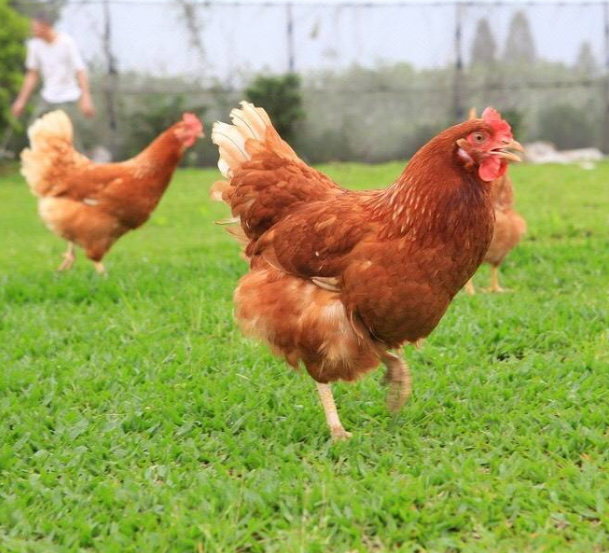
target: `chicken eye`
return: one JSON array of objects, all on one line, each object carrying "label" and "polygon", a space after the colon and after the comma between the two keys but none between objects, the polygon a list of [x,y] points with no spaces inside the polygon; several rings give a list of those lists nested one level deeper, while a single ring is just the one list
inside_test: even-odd
[{"label": "chicken eye", "polygon": [[485,135],[483,133],[477,132],[472,134],[473,141],[478,144],[479,144],[483,143],[486,139]]}]

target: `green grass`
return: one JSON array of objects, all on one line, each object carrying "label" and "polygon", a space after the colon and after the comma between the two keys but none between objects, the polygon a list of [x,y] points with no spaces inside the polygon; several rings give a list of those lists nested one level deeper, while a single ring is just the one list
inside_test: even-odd
[{"label": "green grass", "polygon": [[[502,283],[514,292],[503,295],[458,296],[435,333],[419,351],[405,350],[414,376],[415,394],[395,421],[385,411],[379,371],[353,385],[339,384],[334,388],[343,422],[355,435],[348,443],[331,444],[313,383],[306,375],[290,371],[263,347],[242,338],[232,320],[232,290],[246,268],[233,241],[211,222],[227,215],[224,207],[208,201],[207,190],[218,174],[214,171],[180,171],[150,223],[119,241],[106,260],[110,278],[100,279],[82,255],[71,274],[54,273],[65,246],[37,219],[35,201],[17,175],[0,178],[0,549],[1,553],[106,552],[466,552],[609,551],[609,266],[609,163],[588,172],[576,167],[515,167],[519,209],[530,223],[526,240],[508,259],[502,271]],[[322,168],[348,187],[389,185],[401,170],[400,163],[380,166],[338,165]],[[488,268],[476,277],[478,288],[488,285]]]}]

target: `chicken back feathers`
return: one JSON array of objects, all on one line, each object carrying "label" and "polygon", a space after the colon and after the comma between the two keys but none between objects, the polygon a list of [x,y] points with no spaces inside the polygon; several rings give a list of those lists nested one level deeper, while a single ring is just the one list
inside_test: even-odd
[{"label": "chicken back feathers", "polygon": [[342,189],[326,176],[307,166],[277,134],[264,111],[246,103],[231,113],[233,125],[216,123],[211,137],[220,150],[219,168],[228,180],[213,185],[212,197],[227,202],[247,241],[246,249],[251,271],[242,278],[235,292],[236,318],[245,333],[265,341],[293,367],[302,362],[315,381],[325,383],[340,379],[351,380],[376,367],[384,351],[425,337],[435,328],[455,295],[482,262],[492,236],[494,218],[489,184],[482,181],[476,171],[465,170],[455,141],[479,128],[492,132],[483,120],[462,123],[440,134],[416,154],[399,179],[388,190],[357,192]]},{"label": "chicken back feathers", "polygon": [[22,172],[34,194],[39,197],[39,214],[50,230],[67,240],[81,246],[91,260],[99,261],[119,237],[145,223],[163,195],[186,148],[190,147],[202,133],[202,124],[193,114],[184,114],[182,121],[167,129],[136,157],[122,163],[96,164],[75,150],[72,143],[73,129],[68,117],[63,111],[54,111],[38,119],[29,129],[30,147],[22,152]]}]

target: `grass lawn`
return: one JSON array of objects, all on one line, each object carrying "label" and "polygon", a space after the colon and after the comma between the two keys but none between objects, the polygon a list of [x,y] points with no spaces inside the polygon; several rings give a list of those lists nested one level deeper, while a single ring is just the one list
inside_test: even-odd
[{"label": "grass lawn", "polygon": [[[528,220],[529,234],[502,269],[502,285],[513,290],[509,295],[459,295],[438,328],[420,350],[405,349],[414,378],[414,396],[394,421],[386,412],[379,371],[353,385],[339,384],[334,389],[344,425],[355,434],[349,442],[332,445],[312,379],[275,360],[263,346],[244,340],[232,321],[232,290],[246,267],[238,255],[238,246],[213,221],[228,215],[223,206],[209,202],[207,192],[218,172],[181,170],[149,224],[119,241],[106,260],[110,278],[100,278],[81,254],[71,274],[54,273],[66,245],[46,230],[36,214],[35,201],[19,176],[0,176],[0,551],[4,553],[103,552],[111,553],[206,552],[609,552],[609,163],[588,171],[575,167],[515,167],[518,208]],[[401,170],[401,163],[377,166],[335,165],[322,168],[344,185],[358,187],[389,185]],[[488,267],[475,278],[478,289],[488,285]]]}]

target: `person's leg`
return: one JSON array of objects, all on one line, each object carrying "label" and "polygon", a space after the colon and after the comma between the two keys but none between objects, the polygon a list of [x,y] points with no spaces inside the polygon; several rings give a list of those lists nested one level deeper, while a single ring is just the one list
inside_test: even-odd
[{"label": "person's leg", "polygon": [[74,129],[73,138],[73,145],[77,151],[84,153],[84,147],[82,137],[85,126],[84,117],[80,111],[77,102],[51,103],[40,97],[32,116],[28,123],[28,127],[38,118],[52,111],[61,110],[67,114],[71,121]]},{"label": "person's leg", "polygon": [[66,102],[57,105],[56,109],[61,109],[66,113],[72,122],[74,131],[73,136],[73,142],[75,149],[84,154],[84,146],[82,138],[83,132],[83,123],[84,117],[80,111],[77,102]]},{"label": "person's leg", "polygon": [[55,109],[53,105],[46,101],[42,98],[39,98],[37,102],[30,118],[28,121],[28,127],[36,120],[44,115],[49,112]]}]

